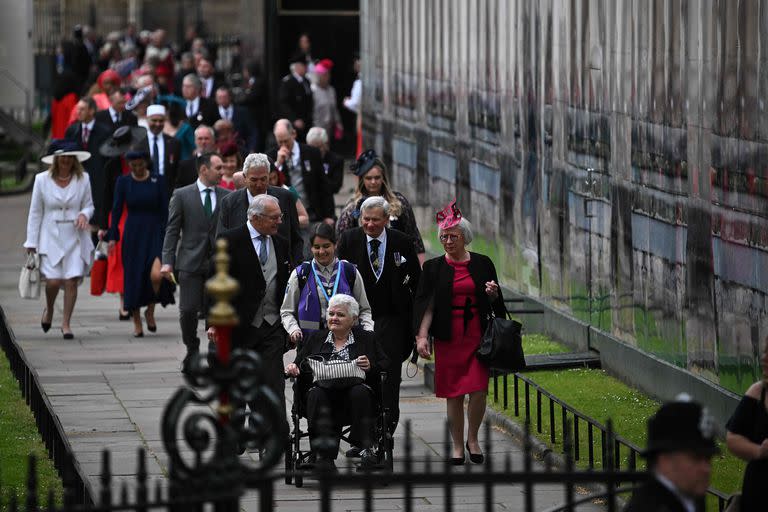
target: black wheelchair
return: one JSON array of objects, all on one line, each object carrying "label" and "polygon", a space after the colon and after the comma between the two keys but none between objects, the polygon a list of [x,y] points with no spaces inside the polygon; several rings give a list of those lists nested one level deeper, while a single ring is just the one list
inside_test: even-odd
[{"label": "black wheelchair", "polygon": [[[293,484],[297,487],[302,487],[305,476],[316,471],[315,455],[311,449],[302,449],[302,444],[307,447],[309,439],[309,432],[301,430],[301,418],[307,418],[306,400],[307,394],[313,385],[310,378],[301,378],[309,374],[308,369],[302,368],[302,374],[297,378],[290,378],[293,384],[293,405],[291,411],[292,426],[290,432],[285,455],[285,483],[289,485]],[[375,465],[358,464],[357,471],[376,471],[393,472],[393,443],[392,436],[387,429],[389,412],[383,405],[383,384],[387,377],[387,373],[381,370],[376,388],[366,385],[370,390],[373,398],[374,422],[370,449],[376,460]],[[347,425],[342,429],[340,439],[351,446],[350,435],[351,427]],[[303,444],[302,439],[306,440]]]}]

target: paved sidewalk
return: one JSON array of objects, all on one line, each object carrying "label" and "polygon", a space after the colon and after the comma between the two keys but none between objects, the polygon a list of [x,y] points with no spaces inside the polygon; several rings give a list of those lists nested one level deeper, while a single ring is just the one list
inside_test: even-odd
[{"label": "paved sidewalk", "polygon": [[[16,338],[34,369],[69,438],[77,459],[94,489],[98,489],[101,451],[106,448],[112,451],[113,472],[116,477],[131,477],[136,473],[136,449],[142,445],[148,452],[148,469],[151,477],[163,478],[167,471],[167,458],[161,445],[160,418],[167,399],[183,382],[179,369],[185,350],[181,342],[176,306],[157,310],[158,334],[145,333],[144,339],[133,339],[131,322],[119,322],[117,317],[118,303],[116,296],[91,297],[87,279],[80,288],[72,326],[76,339],[69,341],[63,340],[59,330],[62,297],[58,298],[52,329],[45,335],[39,326],[44,302],[20,300],[17,292],[18,274],[22,259],[29,195],[3,198],[0,235],[0,300]],[[434,462],[441,461],[444,436],[445,405],[423,386],[423,377],[420,372],[415,378],[404,377],[401,402],[401,422],[412,421],[414,449],[418,465],[427,453]],[[275,492],[278,511],[319,510],[317,483],[309,478],[300,490],[278,481]],[[442,510],[444,499],[443,486],[420,486],[414,489],[415,510]],[[521,449],[503,432],[492,430],[493,451],[500,464],[506,454],[511,454],[513,467],[522,467]],[[454,510],[479,510],[483,501],[482,488],[457,485],[454,490]],[[524,497],[521,486],[495,487],[495,510],[521,510]],[[363,510],[362,491],[347,488],[333,492],[333,510]],[[375,510],[401,510],[403,490],[393,486],[376,489]],[[565,492],[561,486],[536,486],[535,502],[537,511],[563,502]],[[395,461],[396,471],[401,462],[403,425],[396,435]],[[249,493],[241,503],[245,510],[258,510],[257,495]],[[467,471],[480,471],[480,467],[468,467]],[[343,455],[338,462],[346,465]]]}]

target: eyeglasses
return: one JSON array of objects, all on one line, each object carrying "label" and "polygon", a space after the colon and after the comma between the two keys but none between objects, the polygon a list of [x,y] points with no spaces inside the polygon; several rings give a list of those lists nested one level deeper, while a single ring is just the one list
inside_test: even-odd
[{"label": "eyeglasses", "polygon": [[439,240],[442,242],[452,241],[456,241],[462,236],[458,234],[442,234],[444,235],[440,235]]},{"label": "eyeglasses", "polygon": [[260,216],[266,218],[275,222],[279,220],[282,221],[284,217],[284,214],[280,213],[282,214],[273,215],[271,216],[263,214],[260,214]]}]

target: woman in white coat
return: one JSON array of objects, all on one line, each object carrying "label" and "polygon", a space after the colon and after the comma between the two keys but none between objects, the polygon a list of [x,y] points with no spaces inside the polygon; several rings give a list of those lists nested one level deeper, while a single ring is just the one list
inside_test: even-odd
[{"label": "woman in white coat", "polygon": [[42,158],[42,162],[50,165],[49,170],[39,173],[35,178],[27,227],[27,236],[24,246],[29,253],[37,252],[40,257],[40,271],[46,282],[45,292],[46,306],[41,321],[42,331],[47,332],[51,326],[54,304],[60,288],[64,287],[64,303],[61,330],[64,339],[73,339],[70,322],[77,296],[77,288],[92,261],[93,245],[89,229],[89,220],[94,212],[89,176],[83,169],[81,162],[90,158],[90,153],[81,150],[77,142],[55,139],[51,143],[48,155]]}]

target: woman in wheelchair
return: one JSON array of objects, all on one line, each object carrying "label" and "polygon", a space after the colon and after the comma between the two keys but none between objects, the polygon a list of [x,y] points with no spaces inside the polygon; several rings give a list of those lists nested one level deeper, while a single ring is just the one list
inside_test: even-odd
[{"label": "woman in wheelchair", "polygon": [[[341,430],[344,425],[351,425],[350,442],[363,449],[361,456],[363,465],[375,463],[374,456],[369,449],[374,438],[375,416],[377,399],[374,390],[379,389],[379,373],[388,367],[389,362],[373,333],[358,326],[359,305],[353,297],[343,294],[336,294],[330,298],[326,316],[328,328],[317,331],[301,341],[295,361],[285,367],[285,374],[298,379],[293,393],[301,394],[302,390],[307,390],[305,395],[296,397],[297,402],[303,398],[309,428],[310,446],[314,448],[317,435],[318,421],[325,410],[329,411],[335,434],[335,449],[322,454],[316,453],[318,461],[331,465],[338,452]],[[339,360],[352,362],[365,373],[364,382],[351,382],[347,380],[339,387],[334,387],[337,383],[319,380],[320,375],[314,376],[307,363],[309,356],[319,356],[325,361]]]}]

